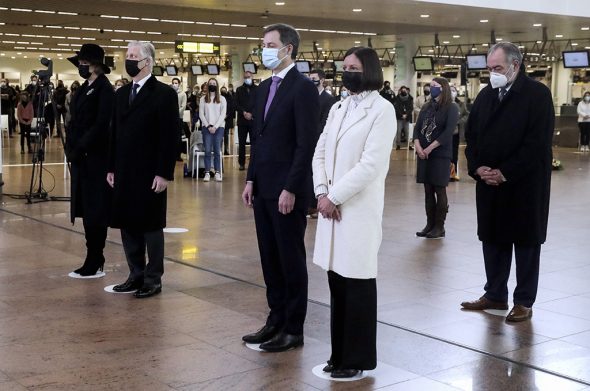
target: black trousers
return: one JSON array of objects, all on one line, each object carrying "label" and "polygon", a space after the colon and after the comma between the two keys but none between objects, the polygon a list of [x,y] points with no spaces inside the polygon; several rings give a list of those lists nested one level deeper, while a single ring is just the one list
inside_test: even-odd
[{"label": "black trousers", "polygon": [[337,369],[347,369],[370,370],[375,369],[377,364],[376,338],[377,328],[377,300],[376,279],[357,279],[344,277],[332,271],[328,271],[328,278],[331,296],[331,336],[332,354],[329,362]]},{"label": "black trousers", "polygon": [[240,166],[244,166],[246,159],[246,144],[249,133],[251,138],[251,125],[249,124],[247,125],[238,125],[238,140],[239,144],[238,151],[238,162]]},{"label": "black trousers", "polygon": [[589,145],[590,143],[590,122],[578,122],[579,127],[580,131],[580,145]]},{"label": "black trousers", "polygon": [[20,123],[20,141],[21,151],[24,151],[24,143],[26,138],[27,145],[29,152],[31,149],[31,135],[30,137],[31,129],[31,125],[29,124]]},{"label": "black trousers", "polygon": [[[130,271],[129,278],[136,280],[142,280],[145,286],[161,285],[161,278],[164,272],[164,266],[163,262],[164,252],[164,237],[163,230],[159,230],[148,232],[137,232],[121,229],[121,233],[122,241],[127,261]],[[146,266],[146,247],[149,261]]]},{"label": "black trousers", "polygon": [[484,288],[486,292],[485,297],[493,301],[508,302],[508,294],[507,283],[509,278],[512,260],[513,247],[516,264],[516,271],[517,285],[514,291],[513,298],[514,304],[519,304],[528,307],[532,307],[536,299],[538,285],[541,244],[526,246],[509,243],[497,243],[483,242],[483,252],[487,281]]},{"label": "black trousers", "polygon": [[302,335],[307,308],[308,279],[306,263],[306,254],[304,240],[306,225],[306,208],[296,203],[296,207],[291,213],[284,215],[278,212],[278,199],[270,200],[254,197],[254,216],[263,274],[266,286],[266,294],[270,313],[267,320],[267,325],[272,325],[283,329],[287,334]]}]

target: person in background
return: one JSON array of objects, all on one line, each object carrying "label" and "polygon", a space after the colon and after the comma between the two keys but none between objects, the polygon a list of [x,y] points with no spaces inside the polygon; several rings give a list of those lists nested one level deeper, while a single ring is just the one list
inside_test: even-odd
[{"label": "person in background", "polygon": [[379,57],[373,49],[355,46],[345,54],[342,81],[352,95],[332,108],[327,123],[315,149],[313,160],[313,180],[320,215],[317,226],[313,262],[327,271],[330,295],[331,356],[323,370],[333,378],[352,378],[361,371],[375,369],[377,365],[377,291],[376,282],[379,250],[381,243],[385,184],[395,132],[395,111],[393,106],[378,93],[383,78]]},{"label": "person in background", "polygon": [[24,146],[24,142],[26,138],[28,152],[32,154],[31,142],[30,138],[31,128],[32,121],[34,117],[34,111],[32,102],[30,102],[30,97],[28,91],[21,92],[20,101],[17,107],[17,119],[19,123],[20,131],[20,138],[21,154],[25,154]]},{"label": "person in background", "polygon": [[12,138],[15,130],[16,126],[14,118],[15,108],[17,97],[15,89],[10,86],[8,79],[1,79],[0,84],[1,107],[1,115],[7,115],[8,120],[9,138]]},{"label": "person in background", "polygon": [[195,84],[192,90],[190,95],[187,99],[187,108],[191,113],[191,132],[196,129],[196,125],[199,119],[198,112],[199,112],[198,108],[198,104],[200,97],[200,86],[197,84]]},{"label": "person in background", "polygon": [[[58,132],[57,136],[60,137],[61,131],[65,125],[65,121],[66,111],[65,101],[68,91],[64,84],[62,80],[58,80],[58,83],[53,95],[56,105],[57,112],[59,117],[56,119],[58,127]],[[63,124],[60,128],[59,123]]]},{"label": "person in background", "polygon": [[230,94],[226,87],[221,87],[221,95],[226,99],[227,107],[225,121],[224,136],[223,140],[224,150],[224,155],[230,155],[229,150],[230,136],[233,132],[236,111],[235,107],[235,103],[234,94]]},{"label": "person in background", "polygon": [[578,118],[578,122],[580,134],[580,151],[585,152],[589,152],[590,136],[590,91],[586,91],[578,104],[577,108]]},{"label": "person in background", "polygon": [[460,135],[462,127],[468,115],[468,113],[465,106],[458,97],[458,92],[455,86],[451,84],[450,87],[451,91],[451,95],[453,102],[457,107],[459,111],[459,117],[457,125],[453,132],[452,149],[452,154],[450,170],[450,181],[453,182],[459,181],[460,179],[458,172],[458,155],[460,140]]},{"label": "person in background", "polygon": [[[325,91],[324,85],[325,79],[325,72],[320,69],[314,69],[308,74],[311,80],[317,88],[319,94],[320,114],[317,138],[315,142],[316,142],[322,132],[327,121],[328,115],[332,106],[337,100],[332,95]],[[317,200],[315,196],[313,185],[310,187],[311,201],[308,211],[308,215],[312,218],[318,218],[317,207]]]},{"label": "person in background", "polygon": [[[43,109],[43,116],[45,120],[45,123],[49,125],[49,132],[48,137],[52,137],[54,133],[55,125],[57,119],[56,118],[52,101],[50,100],[49,100]],[[53,83],[49,84],[51,90],[53,90]],[[56,133],[57,134],[53,137],[58,137],[60,136]]]},{"label": "person in background", "polygon": [[242,193],[242,199],[245,205],[253,208],[262,269],[266,287],[266,297],[270,312],[263,327],[256,332],[243,336],[242,340],[247,343],[260,344],[260,349],[269,352],[282,352],[302,346],[304,342],[304,324],[307,312],[308,290],[308,278],[306,262],[305,234],[312,173],[311,166],[319,119],[319,98],[317,89],[312,82],[298,71],[295,65],[301,37],[296,29],[286,24],[273,24],[264,29],[262,58],[264,66],[272,71],[272,76],[262,82],[254,95],[253,112],[253,140],[246,184]]},{"label": "person in background", "polygon": [[65,103],[66,113],[65,118],[65,122],[66,136],[67,134],[67,129],[71,120],[71,115],[70,111],[71,107],[71,102],[76,93],[80,86],[80,83],[77,81],[73,81],[70,87],[70,91],[66,96]]},{"label": "person in background", "polygon": [[350,94],[347,88],[344,85],[340,87],[339,101],[341,102],[349,96]]},{"label": "person in background", "polygon": [[[184,130],[184,125],[183,121],[184,113],[187,102],[187,97],[184,91],[182,91],[180,78],[174,77],[171,84],[172,87],[176,93],[178,98],[179,115],[178,128],[178,150],[177,161],[183,161],[181,154],[184,150],[184,144],[182,140],[182,134],[186,134]],[[187,137],[190,138],[190,131]]]},{"label": "person in background", "polygon": [[452,153],[452,144],[453,132],[457,126],[459,112],[458,108],[453,102],[451,91],[448,81],[443,78],[436,78],[430,83],[432,100],[424,105],[418,117],[413,135],[416,153],[418,157],[417,166],[417,183],[424,183],[425,197],[425,206],[427,221],[426,225],[421,231],[416,232],[416,236],[432,239],[439,239],[445,236],[444,224],[448,210],[448,202],[446,190],[449,180],[449,170]]},{"label": "person in background", "polygon": [[41,91],[41,89],[38,81],[38,77],[36,75],[32,75],[30,79],[30,84],[25,87],[25,91],[28,93],[32,104],[33,104],[33,109],[36,117],[40,117],[39,116],[44,113],[39,113],[39,110],[43,110],[44,108],[38,108]]},{"label": "person in background", "polygon": [[253,95],[257,87],[253,84],[252,74],[249,72],[244,72],[244,82],[241,86],[237,88],[236,95],[237,127],[238,125],[238,156],[239,170],[241,171],[245,170],[246,154],[246,143],[250,135],[251,138],[252,124],[253,124],[252,109]]},{"label": "person in background", "polygon": [[166,225],[168,183],[174,179],[175,159],[177,152],[178,101],[177,94],[170,86],[158,81],[152,72],[155,61],[155,47],[149,42],[132,41],[128,44],[125,63],[125,70],[134,80],[117,91],[111,124],[111,134],[109,148],[109,171],[106,178],[108,183],[113,189],[113,195],[111,228],[121,228],[121,238],[130,273],[126,281],[113,287],[114,292],[133,292],[138,299],[151,297],[161,293],[164,270],[164,257],[165,245],[163,229]]},{"label": "person in background", "polygon": [[482,311],[487,309],[508,310],[508,283],[513,256],[516,263],[516,287],[513,294],[514,305],[506,317],[507,322],[527,321],[533,314],[532,307],[536,299],[538,289],[541,245],[546,241],[550,200],[552,165],[552,143],[555,121],[553,101],[549,87],[528,77],[524,70],[520,70],[524,58],[517,45],[508,42],[502,42],[490,47],[487,57],[487,67],[490,74],[490,82],[478,95],[471,110],[465,134],[467,144],[465,152],[469,175],[476,180],[477,233],[482,246],[486,277],[485,294],[477,300],[464,302],[460,304],[465,309]]},{"label": "person in background", "polygon": [[390,102],[392,105],[394,104],[395,96],[393,89],[391,89],[390,82],[386,80],[383,84],[383,88],[381,89],[380,94],[383,98]]},{"label": "person in background", "polygon": [[119,79],[115,82],[114,86],[114,90],[115,92],[119,90],[119,88],[123,87],[126,83],[122,80],[124,79]]},{"label": "person in background", "polygon": [[423,106],[431,99],[430,90],[430,84],[427,84],[423,86],[422,95],[417,96],[414,100],[414,123],[416,122],[419,114]]},{"label": "person in background", "polygon": [[112,191],[105,180],[108,169],[108,156],[110,125],[114,102],[114,92],[111,84],[106,75],[110,73],[110,68],[104,64],[104,51],[100,46],[93,44],[83,44],[76,56],[67,59],[76,67],[81,78],[85,80],[80,89],[70,103],[71,119],[67,130],[66,155],[71,164],[71,193],[70,217],[73,225],[76,218],[82,218],[87,250],[84,264],[73,272],[81,276],[92,276],[103,270],[105,259],[103,252],[106,241],[112,197]]},{"label": "person in background", "polygon": [[[205,150],[204,162],[205,170],[204,182],[209,182],[211,178],[211,172],[214,172],[214,179],[217,183],[222,181],[221,170],[221,151],[224,134],[224,129],[227,107],[227,103],[224,97],[220,94],[218,83],[215,78],[210,78],[206,88],[207,94],[200,99],[199,106],[199,114],[202,124],[203,143]],[[214,155],[213,165],[211,165],[211,155],[212,151]]]},{"label": "person in background", "polygon": [[409,134],[409,125],[411,120],[413,109],[413,99],[410,95],[407,87],[403,86],[398,90],[398,95],[395,96],[393,104],[395,108],[397,123],[396,146],[396,150],[399,150],[404,139],[411,137]]}]

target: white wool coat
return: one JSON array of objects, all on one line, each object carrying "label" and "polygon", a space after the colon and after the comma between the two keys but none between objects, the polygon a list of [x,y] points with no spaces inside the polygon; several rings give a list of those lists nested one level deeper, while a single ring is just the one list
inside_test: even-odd
[{"label": "white wool coat", "polygon": [[351,101],[350,97],[332,107],[325,128],[318,141],[313,160],[313,171],[314,187],[316,195],[327,192],[330,199],[338,205],[341,213],[341,221],[328,220],[319,215],[317,226],[313,262],[324,269],[333,271],[345,277],[361,279],[377,278],[378,253],[382,239],[382,223],[385,179],[389,168],[390,156],[396,129],[396,119],[394,107],[374,90],[361,101],[345,120],[345,115]]}]

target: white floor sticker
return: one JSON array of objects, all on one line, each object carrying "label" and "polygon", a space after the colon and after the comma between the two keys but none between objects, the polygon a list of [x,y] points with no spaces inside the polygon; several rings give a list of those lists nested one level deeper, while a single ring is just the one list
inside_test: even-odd
[{"label": "white floor sticker", "polygon": [[491,315],[503,317],[506,317],[509,311],[507,310],[499,310],[487,309],[483,311]]},{"label": "white floor sticker", "polygon": [[323,369],[326,365],[326,362],[316,366],[312,369],[312,373],[316,376],[322,379],[331,381],[342,382],[346,382],[357,381],[367,377],[367,371],[358,372],[360,373],[357,376],[349,378],[332,378],[328,372],[324,372]]},{"label": "white floor sticker", "polygon": [[164,233],[184,233],[189,231],[188,229],[184,228],[165,228],[163,229]]},{"label": "white floor sticker", "polygon": [[71,272],[67,275],[72,278],[79,279],[93,279],[105,277],[106,273],[102,271],[100,271],[95,274],[96,275],[86,276],[82,276],[76,273],[72,272]]},{"label": "white floor sticker", "polygon": [[117,285],[110,285],[105,287],[104,286],[104,291],[111,293],[118,294],[130,294],[135,292],[136,291],[124,292],[117,292],[113,290],[113,287]]},{"label": "white floor sticker", "polygon": [[252,350],[262,352],[264,352],[264,350],[260,349],[260,344],[245,343],[245,346]]}]

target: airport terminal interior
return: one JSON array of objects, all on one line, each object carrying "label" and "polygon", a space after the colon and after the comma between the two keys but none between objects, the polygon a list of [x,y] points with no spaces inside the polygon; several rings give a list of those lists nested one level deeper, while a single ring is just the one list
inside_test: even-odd
[{"label": "airport terminal interior", "polygon": [[[449,210],[443,240],[420,239],[414,234],[424,226],[424,188],[416,182],[416,155],[406,134],[400,149],[392,148],[385,186],[385,201],[377,283],[377,368],[352,381],[337,381],[315,375],[314,368],[325,365],[330,355],[330,292],[325,271],[312,263],[317,220],[309,216],[305,238],[309,284],[304,346],[279,354],[249,349],[240,338],[264,325],[268,311],[252,210],[244,206],[241,197],[247,175],[238,162],[237,126],[230,132],[221,181],[203,182],[202,169],[191,176],[193,147],[185,145],[169,189],[162,293],[144,300],[105,291],[106,287],[123,282],[129,274],[119,229],[109,228],[105,251],[104,278],[74,279],[68,275],[83,262],[86,253],[82,220],[70,223],[70,175],[64,159],[63,141],[60,137],[33,138],[33,152],[43,146],[45,156],[22,151],[18,126],[9,137],[8,114],[2,111],[0,151],[1,204],[0,209],[0,390],[386,390],[390,391],[511,390],[590,390],[590,154],[580,147],[576,107],[590,86],[590,9],[586,1],[384,0],[249,0],[185,0],[170,2],[151,0],[85,1],[0,0],[0,78],[24,90],[34,72],[48,70],[39,59],[51,59],[51,83],[62,80],[67,88],[80,79],[77,68],[67,61],[86,42],[104,47],[112,84],[125,77],[125,56],[128,40],[151,41],[156,49],[155,77],[169,85],[176,76],[186,92],[214,77],[222,87],[241,87],[245,70],[252,70],[255,85],[272,75],[260,62],[263,27],[278,22],[294,26],[302,37],[296,66],[303,74],[320,67],[326,74],[325,86],[336,97],[341,93],[343,53],[353,46],[370,46],[378,52],[384,76],[396,94],[403,85],[416,100],[434,77],[446,78],[456,87],[459,99],[468,110],[480,91],[491,82],[484,62],[488,48],[496,42],[513,42],[523,51],[526,74],[550,88],[556,116],[548,232],[541,254],[539,289],[531,320],[510,324],[505,310],[465,311],[459,303],[481,297],[486,280],[481,244],[477,236],[475,182],[467,173],[463,138],[460,145],[456,180],[448,184]],[[514,263],[508,285],[511,293],[516,283]],[[183,118],[190,129],[192,112]]]}]

